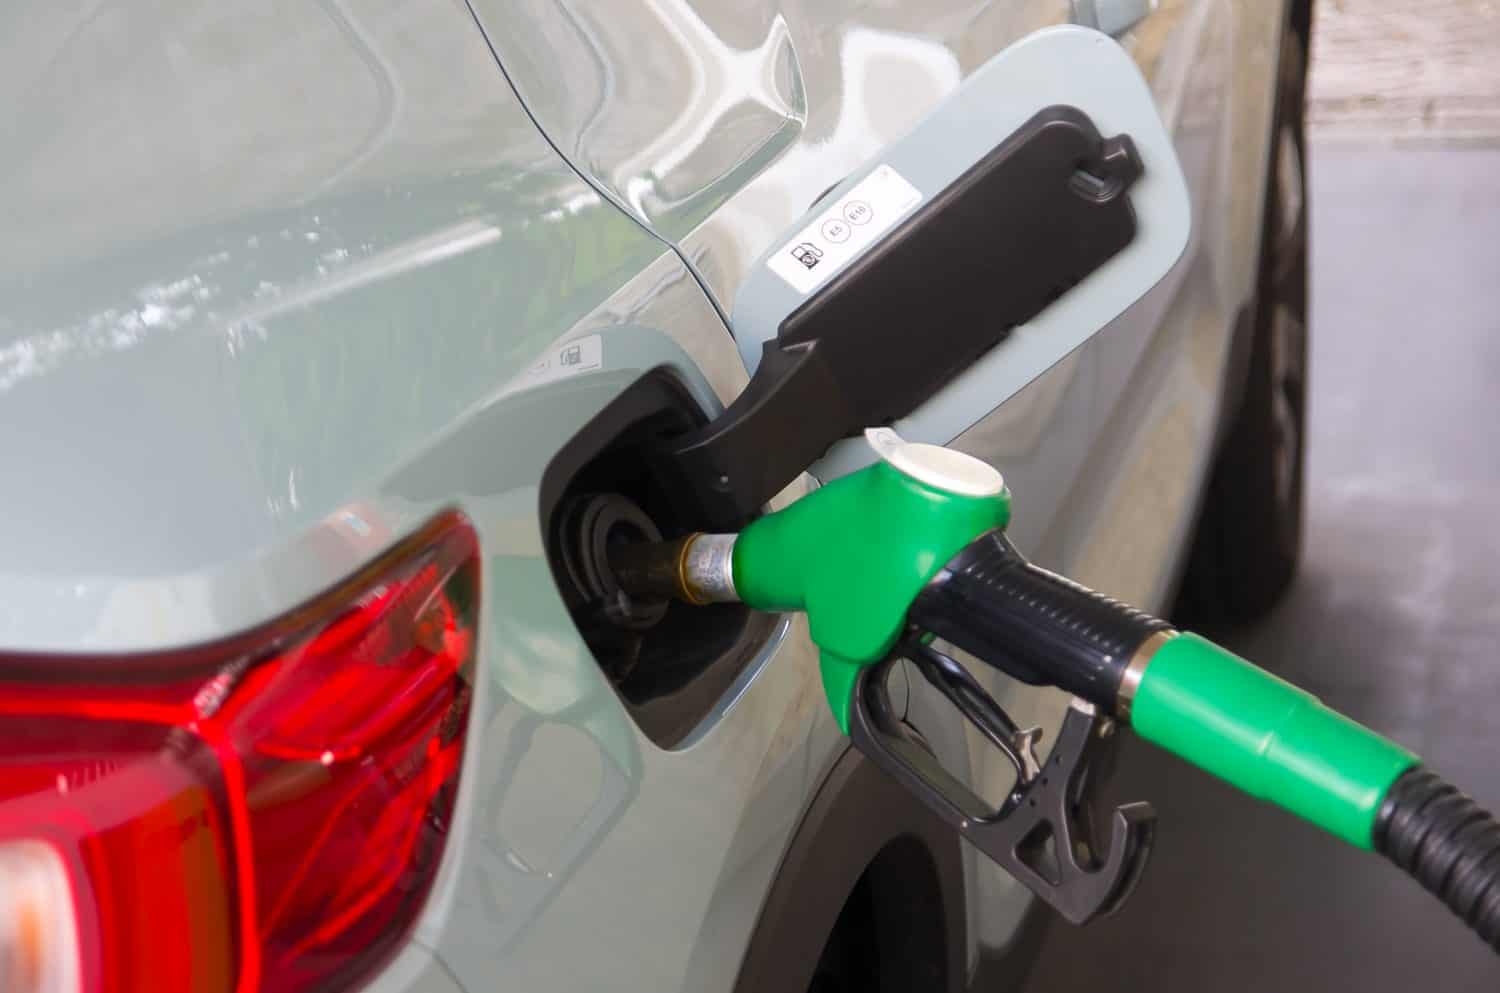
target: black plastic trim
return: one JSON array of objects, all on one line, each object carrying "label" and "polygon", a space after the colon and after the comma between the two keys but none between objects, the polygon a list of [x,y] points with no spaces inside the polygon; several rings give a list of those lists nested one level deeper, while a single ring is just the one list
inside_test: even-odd
[{"label": "black plastic trim", "polygon": [[569,537],[561,532],[568,515],[560,513],[577,498],[603,493],[623,495],[641,508],[668,540],[706,527],[693,502],[669,491],[664,481],[651,470],[642,453],[664,436],[682,433],[706,422],[706,416],[676,379],[664,369],[650,371],[628,386],[556,453],[541,477],[538,509],[552,574],[576,624],[631,717],[653,742],[663,748],[675,747],[702,722],[773,635],[778,618],[734,603],[698,607],[674,602],[666,606],[663,619],[644,629],[606,624],[571,577],[564,549]]}]

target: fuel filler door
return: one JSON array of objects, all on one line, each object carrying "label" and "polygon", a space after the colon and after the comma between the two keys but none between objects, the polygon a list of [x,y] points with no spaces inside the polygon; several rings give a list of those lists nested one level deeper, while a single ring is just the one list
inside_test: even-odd
[{"label": "fuel filler door", "polygon": [[1192,219],[1186,184],[1150,91],[1130,58],[1108,35],[1064,25],[1031,34],[993,58],[920,123],[819,201],[756,265],[735,299],[731,326],[753,377],[724,414],[696,431],[663,441],[655,467],[718,528],[737,528],[804,469],[825,481],[861,467],[874,457],[856,437],[865,427],[894,424],[907,439],[946,444],[1104,327],[1157,284],[1184,253]]}]

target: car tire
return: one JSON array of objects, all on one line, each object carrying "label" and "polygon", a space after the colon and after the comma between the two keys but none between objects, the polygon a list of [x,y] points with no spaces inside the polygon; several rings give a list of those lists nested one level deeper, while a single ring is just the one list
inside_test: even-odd
[{"label": "car tire", "polygon": [[1292,22],[1283,35],[1249,357],[1241,405],[1227,429],[1211,473],[1176,612],[1195,621],[1249,622],[1269,610],[1291,584],[1301,554],[1304,500],[1308,333],[1308,238],[1306,182],[1305,93],[1307,40],[1306,19],[1294,7]]}]

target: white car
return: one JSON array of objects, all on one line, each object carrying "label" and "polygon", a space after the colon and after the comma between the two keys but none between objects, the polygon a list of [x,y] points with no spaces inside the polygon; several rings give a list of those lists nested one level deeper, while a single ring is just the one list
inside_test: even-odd
[{"label": "white car", "polygon": [[[962,844],[843,738],[827,710],[805,621],[728,606],[630,613],[602,600],[581,536],[697,528],[651,467],[652,440],[713,420],[750,380],[735,302],[815,202],[907,133],[1013,41],[1068,20],[1115,35],[1146,81],[1187,183],[1193,236],[1156,288],[1038,378],[945,442],[999,466],[1018,502],[1011,537],[1032,560],[1148,609],[1166,610],[1178,586],[1192,608],[1246,616],[1273,601],[1295,567],[1300,529],[1306,308],[1302,98],[1310,3],[1155,0],[405,0],[77,5],[24,0],[0,11],[0,177],[0,447],[10,468],[0,508],[0,985],[8,993],[579,990],[999,990],[1025,970],[1039,913],[1030,891]],[[908,723],[951,770],[1003,793],[1005,775],[922,684],[898,686]],[[1012,715],[1055,735],[1066,699],[989,673],[981,678]],[[799,475],[782,501],[820,481]]]}]

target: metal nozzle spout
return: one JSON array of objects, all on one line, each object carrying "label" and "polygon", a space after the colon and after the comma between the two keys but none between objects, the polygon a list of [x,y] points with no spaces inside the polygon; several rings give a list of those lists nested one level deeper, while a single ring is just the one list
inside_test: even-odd
[{"label": "metal nozzle spout", "polygon": [[654,543],[641,542],[617,545],[609,549],[609,564],[620,587],[629,594],[672,598],[698,605],[720,602],[739,602],[733,576],[733,550],[737,535],[695,533],[670,542]]}]

